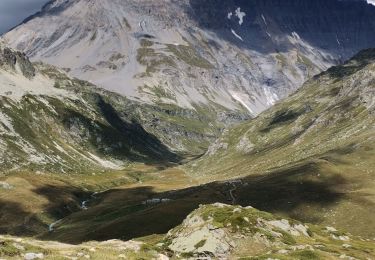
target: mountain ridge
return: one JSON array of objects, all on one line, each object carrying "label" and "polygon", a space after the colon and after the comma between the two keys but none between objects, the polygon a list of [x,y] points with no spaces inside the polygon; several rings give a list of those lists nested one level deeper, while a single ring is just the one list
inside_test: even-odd
[{"label": "mountain ridge", "polygon": [[[42,12],[3,36],[10,45],[23,51],[35,60],[41,60],[66,69],[71,75],[84,79],[133,99],[152,104],[159,102],[193,109],[197,103],[214,108],[220,106],[232,111],[248,112],[253,117],[297,89],[308,78],[348,58],[359,50],[375,42],[373,38],[375,25],[370,17],[375,12],[375,8],[363,3],[342,2],[334,0],[320,4],[290,0],[289,4],[281,5],[277,0],[257,1],[250,3],[242,1],[197,2],[193,0],[177,1],[111,1],[54,1],[46,5]],[[294,21],[287,18],[290,12],[301,14]],[[316,10],[317,19],[308,14],[307,10]],[[218,14],[209,16],[207,11]],[[32,28],[44,28],[37,32]]]}]

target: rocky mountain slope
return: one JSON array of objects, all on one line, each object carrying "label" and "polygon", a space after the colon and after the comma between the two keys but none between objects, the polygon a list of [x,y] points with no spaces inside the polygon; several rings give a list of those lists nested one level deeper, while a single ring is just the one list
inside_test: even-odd
[{"label": "rocky mountain slope", "polygon": [[170,105],[142,105],[116,94],[102,90],[87,82],[69,77],[63,71],[52,66],[40,63],[32,64],[24,54],[14,51],[0,43],[0,164],[3,172],[26,169],[60,172],[78,172],[82,173],[95,169],[119,170],[131,162],[156,163],[180,162],[182,153],[198,154],[205,150],[209,142],[217,136],[225,125],[241,120],[241,115],[235,115],[224,109],[213,111],[198,105],[195,110],[185,109]]},{"label": "rocky mountain slope", "polygon": [[348,58],[361,49],[371,47],[375,44],[375,7],[363,1],[352,1],[326,0],[308,1],[290,0],[286,1],[272,0],[243,1],[237,0],[226,1],[166,0],[136,0],[55,0],[48,3],[41,12],[30,17],[22,24],[3,36],[10,45],[24,52],[34,60],[39,60],[64,68],[69,74],[92,82],[107,89],[144,102],[173,104],[186,108],[195,108],[196,104],[204,104],[214,109],[221,107],[234,111],[245,111],[254,116],[298,88],[308,78]]},{"label": "rocky mountain slope", "polygon": [[152,236],[129,241],[112,240],[100,242],[89,242],[77,245],[72,245],[45,241],[41,242],[28,238],[18,238],[7,236],[0,237],[1,244],[0,255],[9,259],[18,259],[22,256],[26,259],[64,259],[68,258],[81,259],[155,259],[159,260],[178,259],[307,259],[372,259],[375,255],[375,249],[374,242],[339,231],[330,226],[325,227],[306,224],[290,219],[286,219],[248,207],[231,206],[217,203],[217,204],[201,206],[187,217],[182,224],[171,230],[164,236]]},{"label": "rocky mountain slope", "polygon": [[[212,159],[221,158],[224,165],[228,158],[227,168],[234,166],[229,162],[233,157],[260,161],[257,167],[278,167],[290,162],[297,162],[303,159],[319,154],[323,154],[333,150],[342,149],[346,152],[354,152],[364,146],[373,144],[375,100],[375,49],[368,49],[361,52],[343,65],[331,68],[307,81],[302,88],[294,94],[277,104],[254,119],[240,125],[228,131],[211,146],[201,162],[208,162]],[[209,166],[206,172],[219,174],[226,169],[211,170]],[[245,174],[248,170],[245,165],[239,165],[243,170],[238,175]],[[259,160],[264,156],[268,156],[273,159],[273,163],[269,164],[270,160]],[[270,153],[280,154],[273,158]],[[218,168],[223,166],[218,164]]]},{"label": "rocky mountain slope", "polygon": [[331,223],[355,233],[375,235],[375,227],[373,206],[375,202],[375,163],[374,159],[375,153],[375,115],[375,49],[368,49],[361,52],[342,66],[333,67],[310,80],[296,93],[260,115],[256,118],[227,132],[211,146],[205,156],[191,163],[186,168],[193,176],[208,181],[240,177],[249,184],[237,190],[237,195],[242,198],[236,202],[253,205],[264,210],[271,210],[284,213],[306,221]]}]

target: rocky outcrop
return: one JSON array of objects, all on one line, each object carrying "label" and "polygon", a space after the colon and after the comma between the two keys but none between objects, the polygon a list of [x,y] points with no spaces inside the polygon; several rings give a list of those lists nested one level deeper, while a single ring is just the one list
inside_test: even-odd
[{"label": "rocky outcrop", "polygon": [[[181,225],[168,232],[162,246],[168,248],[174,256],[192,259],[198,258],[233,259],[244,257],[256,257],[268,259],[300,259],[305,255],[310,257],[306,259],[323,259],[331,257],[341,257],[344,253],[345,249],[353,246],[344,244],[337,246],[339,238],[330,240],[340,232],[333,228],[320,227],[307,225],[293,220],[283,219],[250,207],[231,206],[218,203],[210,205],[203,205],[189,215]],[[341,235],[347,241],[358,243],[359,239],[349,235]],[[359,256],[362,252],[358,251],[351,254]],[[335,246],[339,251],[331,251]],[[372,249],[368,256],[375,253]],[[318,237],[320,242],[316,243]]]},{"label": "rocky outcrop", "polygon": [[29,60],[24,54],[20,52],[16,52],[7,47],[4,47],[1,43],[0,46],[0,68],[11,70],[15,71],[18,68],[24,76],[30,79],[35,76],[35,70],[33,66]]}]

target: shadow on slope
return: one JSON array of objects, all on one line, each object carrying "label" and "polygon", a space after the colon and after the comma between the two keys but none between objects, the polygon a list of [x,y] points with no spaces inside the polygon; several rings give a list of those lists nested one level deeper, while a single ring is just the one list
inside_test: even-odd
[{"label": "shadow on slope", "polygon": [[0,234],[8,234],[18,236],[31,236],[35,235],[37,230],[41,232],[41,226],[45,226],[35,215],[31,213],[26,209],[19,203],[8,201],[1,199],[0,202],[0,220],[2,224],[0,226]]},{"label": "shadow on slope", "polygon": [[99,95],[96,95],[95,100],[99,112],[104,118],[106,122],[102,122],[87,116],[78,111],[63,107],[59,114],[62,114],[62,122],[72,136],[76,135],[81,136],[79,140],[88,141],[90,146],[95,149],[100,154],[119,159],[152,164],[159,164],[170,165],[170,163],[176,163],[180,162],[182,158],[167,147],[155,136],[144,129],[138,122],[134,121],[128,122],[123,119],[116,110]]},{"label": "shadow on slope", "polygon": [[31,175],[25,176],[21,176],[14,177],[7,178],[13,184],[12,188],[6,190],[0,189],[0,234],[7,234],[19,236],[34,236],[48,230],[48,225],[54,221],[54,219],[58,219],[80,210],[80,199],[87,196],[87,192],[73,186],[69,186],[60,181],[49,179],[42,177],[36,177]]},{"label": "shadow on slope", "polygon": [[[315,47],[320,48],[339,55],[345,60],[360,50],[371,47],[375,44],[375,23],[373,18],[375,14],[375,8],[364,1],[319,0],[315,1],[287,0],[257,0],[253,1],[241,0],[210,0],[206,1],[190,0],[190,8],[188,13],[192,19],[196,21],[201,28],[214,32],[216,36],[242,48],[248,48],[263,53],[272,53],[276,51],[285,51],[294,47],[285,37],[297,33],[301,38]],[[236,9],[246,14],[241,25],[236,15]],[[232,28],[244,41],[238,40],[231,32]],[[232,13],[231,18],[228,20],[228,13]],[[270,40],[269,33],[273,36]]]},{"label": "shadow on slope", "polygon": [[158,160],[166,161],[179,162],[182,158],[176,154],[172,152],[155,136],[144,129],[141,124],[140,124],[134,120],[130,123],[125,121],[120,117],[115,109],[100,96],[99,95],[97,104],[99,107],[103,115],[109,124],[126,138],[127,138],[129,146],[134,149],[139,153],[149,154],[151,158]]},{"label": "shadow on slope", "polygon": [[346,198],[346,194],[342,191],[342,187],[346,185],[347,181],[339,174],[324,173],[321,177],[322,172],[319,165],[313,162],[310,162],[275,171],[267,175],[260,177],[247,177],[242,180],[249,185],[242,187],[238,190],[238,203],[242,205],[250,205],[261,210],[285,214],[296,218],[300,220],[318,223],[322,221],[323,219],[319,212],[308,216],[303,213],[306,208],[318,206],[321,209],[334,204]]}]

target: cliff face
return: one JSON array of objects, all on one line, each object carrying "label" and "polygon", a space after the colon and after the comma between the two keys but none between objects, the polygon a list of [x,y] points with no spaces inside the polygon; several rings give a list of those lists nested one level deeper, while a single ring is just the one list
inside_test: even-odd
[{"label": "cliff face", "polygon": [[56,0],[48,3],[41,12],[31,17],[3,37],[11,46],[23,51],[34,60],[40,60],[64,68],[72,75],[92,82],[107,89],[144,102],[156,104],[171,104],[194,110],[198,104],[214,110],[220,107],[232,112],[246,111],[250,115],[255,116],[302,85],[305,80],[335,64],[339,63],[361,49],[375,45],[375,26],[374,22],[375,8],[364,1],[319,0],[315,1],[289,0],[284,1],[272,0],[237,1],[159,0],[125,0]]}]

